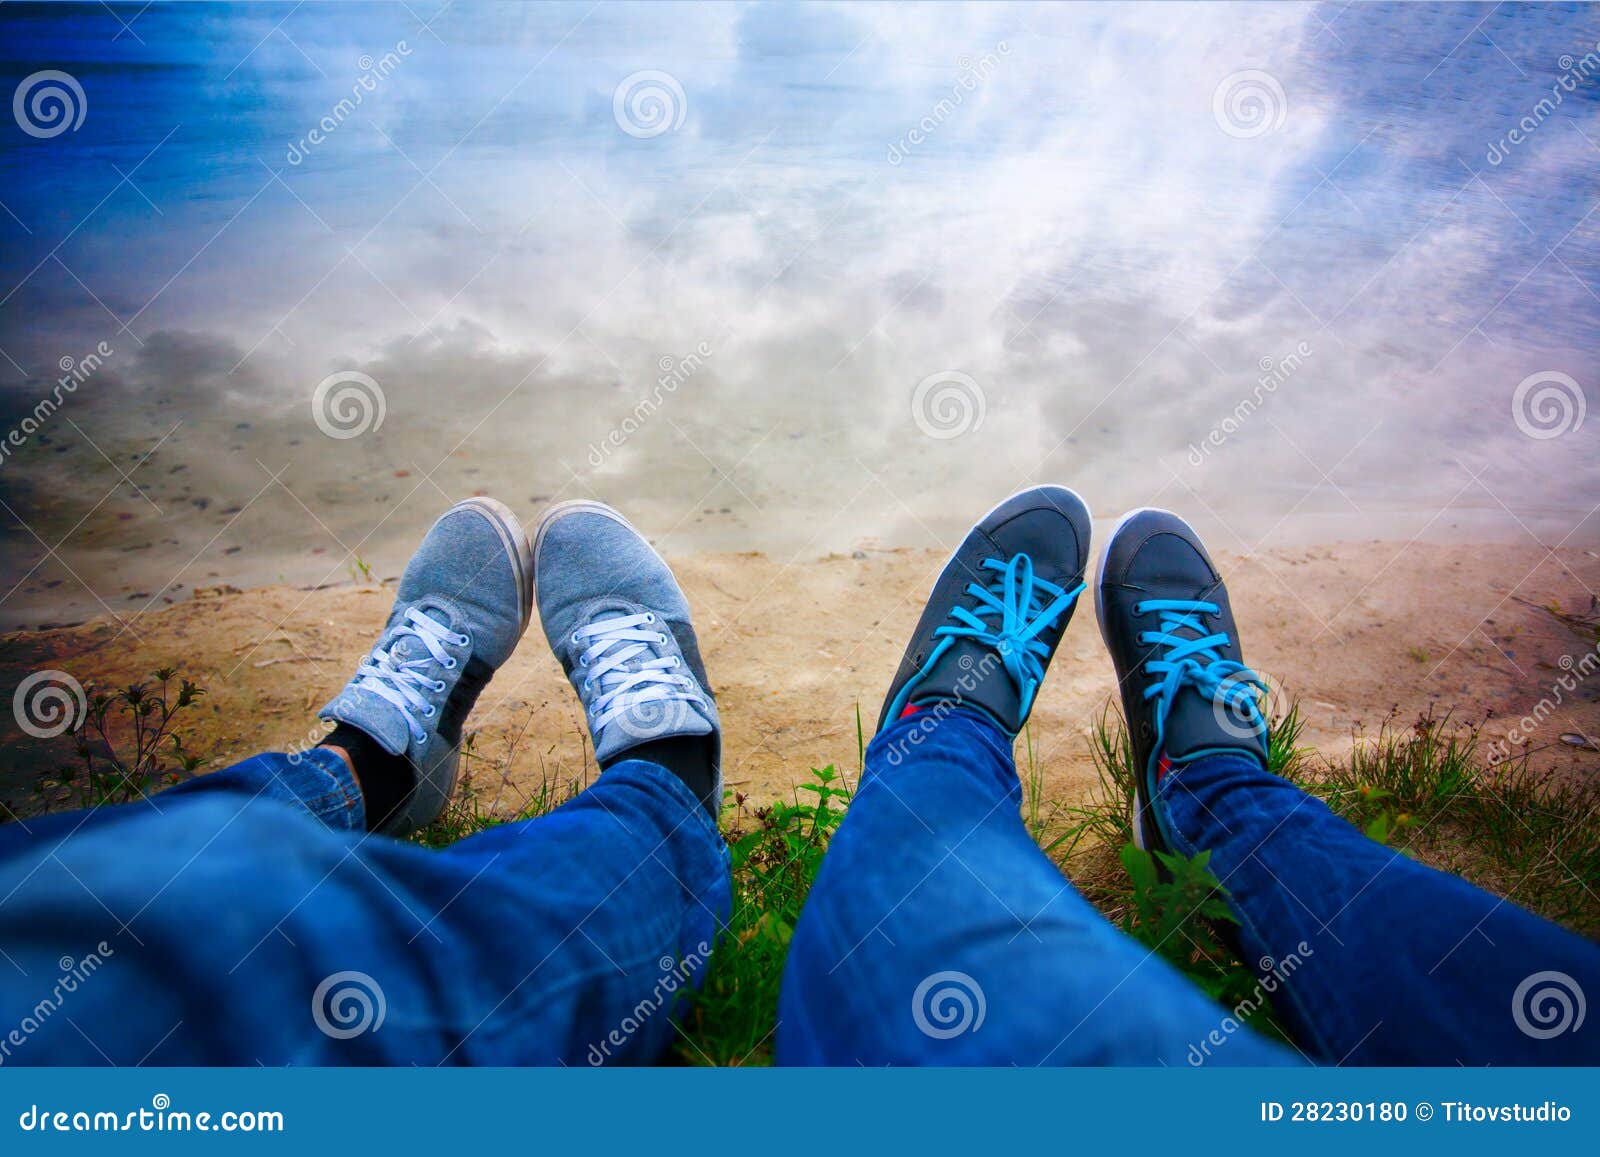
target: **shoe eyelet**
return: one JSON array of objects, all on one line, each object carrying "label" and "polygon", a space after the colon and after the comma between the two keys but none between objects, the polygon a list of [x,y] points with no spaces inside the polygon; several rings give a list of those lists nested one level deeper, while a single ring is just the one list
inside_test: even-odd
[{"label": "shoe eyelet", "polygon": [[446,689],[446,683],[442,680],[440,680],[435,682],[434,689],[435,693],[443,693]]},{"label": "shoe eyelet", "polygon": [[654,614],[647,612],[644,620],[646,624],[653,624],[656,620]]},{"label": "shoe eyelet", "polygon": [[588,655],[580,656],[580,666],[587,667],[589,662]]},{"label": "shoe eyelet", "polygon": [[575,631],[570,638],[571,643],[575,645],[581,645],[581,641],[578,634]]},{"label": "shoe eyelet", "polygon": [[437,713],[436,708],[432,705],[428,705],[424,712],[424,716],[427,718],[433,718]]},{"label": "shoe eyelet", "polygon": [[453,657],[447,657],[446,661],[442,665],[448,670],[453,670],[457,665],[457,660]]},{"label": "shoe eyelet", "polygon": [[676,656],[672,656],[672,669],[676,669],[682,666],[682,660]]},{"label": "shoe eyelet", "polygon": [[426,732],[412,734],[413,741],[422,746],[426,746],[429,737]]},{"label": "shoe eyelet", "polygon": [[455,643],[459,646],[470,647],[472,642],[470,635],[463,633],[456,637]]},{"label": "shoe eyelet", "polygon": [[662,633],[658,633],[657,638],[657,643],[664,645],[666,644],[668,640],[666,634]]}]

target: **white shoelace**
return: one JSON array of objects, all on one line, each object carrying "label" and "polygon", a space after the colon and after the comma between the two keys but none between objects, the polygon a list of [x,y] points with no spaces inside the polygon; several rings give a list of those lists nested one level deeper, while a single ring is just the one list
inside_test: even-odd
[{"label": "white shoelace", "polygon": [[[445,691],[445,681],[432,679],[426,672],[434,664],[453,671],[458,661],[444,650],[443,643],[464,647],[471,642],[466,634],[457,635],[444,624],[413,607],[385,646],[372,652],[357,671],[353,684],[390,702],[401,712],[415,741],[424,742],[428,734],[418,721],[417,715],[430,719],[437,715],[437,709],[418,692],[425,689],[436,694]],[[402,638],[419,638],[427,649],[429,655],[398,661],[391,652]]]},{"label": "white shoelace", "polygon": [[[689,677],[673,673],[683,664],[677,656],[658,656],[653,648],[668,642],[665,633],[642,629],[657,623],[653,612],[603,619],[577,629],[570,638],[575,646],[589,645],[579,658],[580,667],[588,672],[582,683],[593,727],[597,731],[626,710],[643,704],[676,700],[699,702],[696,682]],[[596,687],[600,693],[589,701]]]}]

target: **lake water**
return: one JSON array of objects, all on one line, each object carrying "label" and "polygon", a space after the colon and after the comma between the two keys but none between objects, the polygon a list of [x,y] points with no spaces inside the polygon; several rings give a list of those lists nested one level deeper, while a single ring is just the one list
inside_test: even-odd
[{"label": "lake water", "polygon": [[892,545],[948,546],[992,500],[1038,479],[1073,484],[1102,516],[1153,503],[1196,515],[1222,548],[1374,536],[1600,541],[1600,215],[1600,9],[1574,6],[873,6],[411,4],[0,8],[0,56],[13,115],[0,124],[0,568],[0,624],[128,614],[218,582],[324,582],[397,572],[419,532],[450,500],[486,490],[530,517],[552,498],[598,496],[619,505],[669,553],[753,548],[792,558]]}]

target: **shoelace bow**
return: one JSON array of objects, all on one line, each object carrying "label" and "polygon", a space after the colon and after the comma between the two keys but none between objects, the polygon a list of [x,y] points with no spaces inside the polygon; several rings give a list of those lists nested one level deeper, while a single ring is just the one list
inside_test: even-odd
[{"label": "shoelace bow", "polygon": [[586,692],[600,691],[587,705],[596,732],[627,709],[649,703],[679,700],[699,703],[696,682],[687,676],[672,673],[683,665],[679,656],[660,656],[653,649],[668,642],[664,632],[642,629],[657,623],[653,612],[602,619],[577,629],[570,638],[575,646],[589,645],[579,658],[580,666],[588,671],[582,685]]},{"label": "shoelace bow", "polygon": [[1162,599],[1141,601],[1134,606],[1134,615],[1157,613],[1160,617],[1159,630],[1139,632],[1140,644],[1161,648],[1160,657],[1148,660],[1143,666],[1148,674],[1158,677],[1143,690],[1145,700],[1158,699],[1157,716],[1159,732],[1164,732],[1165,720],[1180,689],[1188,685],[1258,732],[1266,732],[1267,724],[1260,711],[1259,698],[1268,688],[1252,669],[1236,661],[1224,659],[1216,648],[1230,645],[1227,632],[1213,631],[1203,622],[1206,617],[1219,615],[1221,607],[1209,601]]},{"label": "shoelace bow", "polygon": [[[444,650],[444,645],[465,646],[471,644],[469,635],[455,633],[446,624],[415,608],[409,610],[387,643],[372,652],[357,671],[354,684],[390,702],[401,712],[415,741],[424,743],[428,734],[416,717],[432,719],[438,710],[420,694],[423,689],[436,694],[445,691],[445,682],[431,677],[427,672],[434,664],[452,671],[459,661]],[[399,641],[408,638],[419,639],[427,649],[428,655],[405,660],[397,659],[393,652]]]},{"label": "shoelace bow", "polygon": [[1021,552],[1005,562],[989,557],[980,565],[998,574],[985,587],[971,581],[965,591],[979,601],[975,611],[956,605],[949,614],[961,625],[945,625],[935,629],[934,637],[945,639],[929,664],[957,638],[969,638],[996,651],[1021,694],[1021,716],[1027,715],[1044,675],[1044,662],[1050,655],[1050,647],[1037,637],[1052,626],[1086,588],[1082,581],[1069,590],[1035,575],[1031,557]]}]

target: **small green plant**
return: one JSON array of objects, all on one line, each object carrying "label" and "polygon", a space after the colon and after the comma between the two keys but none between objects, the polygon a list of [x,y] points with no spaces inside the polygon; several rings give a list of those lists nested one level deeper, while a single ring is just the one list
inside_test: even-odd
[{"label": "small green plant", "polygon": [[681,1036],[675,1053],[684,1063],[723,1065],[770,1062],[782,973],[795,924],[831,839],[843,817],[850,793],[834,766],[811,771],[811,781],[797,787],[793,800],[747,811],[745,796],[730,792],[732,813],[727,833],[733,876],[733,908],[730,923],[721,935],[706,978],[680,1022]]},{"label": "small green plant", "polygon": [[88,687],[86,710],[72,733],[74,752],[79,762],[40,777],[38,790],[48,806],[93,807],[136,801],[159,789],[191,778],[207,760],[190,752],[175,725],[179,715],[193,706],[206,692],[189,680],[179,678],[174,668],[160,668],[153,673],[154,683],[144,680],[109,693]]},{"label": "small green plant", "polygon": [[370,565],[358,555],[352,555],[347,563],[347,570],[353,584],[369,583],[373,580]]},{"label": "small green plant", "polygon": [[526,729],[526,725],[513,739],[504,755],[496,759],[483,755],[478,749],[478,733],[474,731],[464,733],[461,748],[461,772],[455,790],[439,817],[431,824],[409,836],[410,841],[426,847],[440,848],[504,823],[537,818],[547,814],[574,797],[587,785],[580,777],[562,778],[545,774],[531,793],[519,792],[515,808],[500,808],[498,796],[490,798],[482,783],[486,772],[497,774],[503,791],[516,750]]},{"label": "small green plant", "polygon": [[1128,842],[1118,855],[1131,887],[1130,900],[1119,922],[1124,931],[1174,965],[1205,993],[1224,1007],[1249,1009],[1248,1022],[1277,1038],[1285,1035],[1265,1003],[1251,998],[1258,980],[1250,967],[1242,962],[1233,948],[1233,928],[1237,922],[1226,902],[1226,891],[1209,866],[1210,852],[1205,850],[1192,857],[1145,851]]}]

